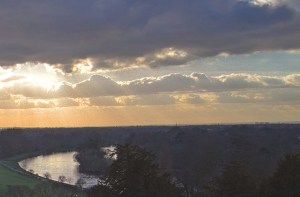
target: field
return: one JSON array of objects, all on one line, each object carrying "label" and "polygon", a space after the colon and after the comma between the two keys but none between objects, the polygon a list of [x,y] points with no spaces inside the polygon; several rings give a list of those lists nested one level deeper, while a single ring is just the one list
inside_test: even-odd
[{"label": "field", "polygon": [[45,182],[45,180],[44,179],[40,179],[30,174],[25,171],[18,165],[18,161],[22,160],[31,156],[30,154],[20,154],[22,155],[17,155],[13,157],[7,158],[4,160],[0,160],[0,190],[4,190],[9,186],[14,186],[19,185],[26,186],[32,188],[38,184]]},{"label": "field", "polygon": [[47,178],[40,177],[36,175],[34,175],[24,170],[19,166],[18,162],[24,159],[39,155],[39,153],[34,152],[36,153],[30,153],[18,155],[4,159],[5,160],[0,160],[0,192],[7,190],[7,186],[24,186],[28,187],[32,189],[33,188],[37,185],[43,185],[43,186],[47,185],[58,189],[59,188],[63,187],[65,191],[69,191],[73,192],[76,191],[79,195],[81,191],[76,188],[76,187],[46,179]]},{"label": "field", "polygon": [[42,181],[37,179],[33,177],[31,177],[25,174],[23,174],[20,172],[14,171],[8,168],[5,164],[1,163],[0,164],[0,189],[3,190],[4,190],[8,187],[6,186],[15,185],[21,185],[26,186],[32,188],[36,185],[42,182]]}]

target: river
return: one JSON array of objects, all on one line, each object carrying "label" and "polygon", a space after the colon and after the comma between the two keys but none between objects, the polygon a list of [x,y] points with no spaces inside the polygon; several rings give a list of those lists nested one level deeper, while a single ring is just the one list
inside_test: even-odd
[{"label": "river", "polygon": [[48,178],[55,181],[59,181],[60,175],[66,177],[64,182],[71,185],[75,185],[80,180],[81,180],[83,188],[90,188],[98,183],[98,178],[94,176],[90,176],[86,174],[80,173],[78,169],[79,163],[73,158],[77,152],[67,152],[65,153],[56,153],[44,156],[40,156],[29,158],[19,162],[20,167],[27,171],[40,176],[45,177],[45,174],[48,174],[50,176]]}]

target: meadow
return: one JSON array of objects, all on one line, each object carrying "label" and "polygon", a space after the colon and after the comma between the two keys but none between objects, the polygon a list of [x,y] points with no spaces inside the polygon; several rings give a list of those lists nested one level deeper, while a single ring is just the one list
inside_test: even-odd
[{"label": "meadow", "polygon": [[0,190],[4,190],[8,187],[6,186],[15,186],[17,185],[26,186],[30,188],[32,188],[38,184],[42,183],[42,180],[36,179],[38,178],[32,177],[30,176],[17,171],[14,171],[13,168],[9,168],[9,165],[8,167],[6,162],[4,165],[3,160],[0,164]]}]

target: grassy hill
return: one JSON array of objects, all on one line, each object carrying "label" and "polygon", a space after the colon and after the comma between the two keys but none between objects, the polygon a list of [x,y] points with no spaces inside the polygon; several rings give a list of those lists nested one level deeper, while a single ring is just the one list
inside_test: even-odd
[{"label": "grassy hill", "polygon": [[10,185],[14,186],[15,185],[21,185],[26,186],[32,188],[38,184],[42,182],[43,181],[36,179],[38,178],[31,177],[25,174],[23,174],[19,172],[14,171],[10,169],[2,163],[0,163],[0,189],[3,190],[4,190]]}]

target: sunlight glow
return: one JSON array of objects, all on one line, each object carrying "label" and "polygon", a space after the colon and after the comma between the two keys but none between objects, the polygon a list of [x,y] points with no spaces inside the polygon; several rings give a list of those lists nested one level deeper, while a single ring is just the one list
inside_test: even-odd
[{"label": "sunlight glow", "polygon": [[188,55],[187,52],[183,51],[184,50],[180,50],[170,47],[172,48],[168,48],[164,49],[157,54],[156,53],[156,58],[160,59],[164,59],[172,57],[173,58],[183,58],[187,56]]},{"label": "sunlight glow", "polygon": [[252,3],[256,5],[261,5],[259,6],[267,5],[276,6],[279,2],[276,0],[251,0],[251,4]]},{"label": "sunlight glow", "polygon": [[92,72],[94,65],[93,67],[93,63],[91,59],[80,59],[82,60],[77,60],[73,66],[72,71],[73,72],[85,73],[89,73]]},{"label": "sunlight glow", "polygon": [[26,78],[29,82],[42,87],[48,90],[56,89],[59,84],[59,82],[57,78],[48,76],[46,75],[29,74],[26,77]]},{"label": "sunlight glow", "polygon": [[62,80],[62,78],[64,75],[61,70],[52,65],[46,63],[42,63],[26,62],[28,63],[21,64],[17,64],[10,73],[11,74],[19,76],[21,78],[22,76],[21,82],[27,84],[31,84],[35,86],[39,86],[44,88],[48,90],[56,89],[59,85],[59,84]]}]

